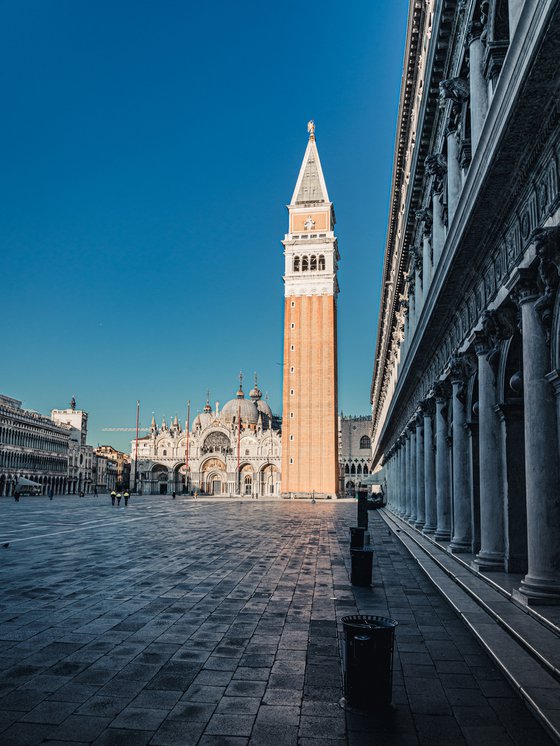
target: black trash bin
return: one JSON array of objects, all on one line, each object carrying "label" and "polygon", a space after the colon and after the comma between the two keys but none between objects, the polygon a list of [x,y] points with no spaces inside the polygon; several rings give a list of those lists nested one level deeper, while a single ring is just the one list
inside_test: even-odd
[{"label": "black trash bin", "polygon": [[341,618],[345,635],[344,658],[344,695],[348,706],[365,711],[389,705],[392,698],[392,681],[394,634],[395,629],[398,624],[395,620],[378,616],[354,615]]},{"label": "black trash bin", "polygon": [[364,544],[364,538],[365,528],[361,527],[350,527],[350,547],[359,549],[363,548]]},{"label": "black trash bin", "polygon": [[351,584],[364,587],[371,585],[372,579],[372,569],[373,551],[371,548],[351,549]]}]

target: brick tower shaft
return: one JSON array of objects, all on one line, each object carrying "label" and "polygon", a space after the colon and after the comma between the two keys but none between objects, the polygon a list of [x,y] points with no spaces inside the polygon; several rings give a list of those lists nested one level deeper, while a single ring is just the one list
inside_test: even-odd
[{"label": "brick tower shaft", "polygon": [[289,209],[289,231],[284,238],[285,276],[282,456],[282,495],[297,497],[336,497],[338,492],[337,365],[337,271],[339,256],[334,230],[335,218],[333,206],[329,199],[314,136],[314,125],[310,121],[308,128],[310,137]]}]

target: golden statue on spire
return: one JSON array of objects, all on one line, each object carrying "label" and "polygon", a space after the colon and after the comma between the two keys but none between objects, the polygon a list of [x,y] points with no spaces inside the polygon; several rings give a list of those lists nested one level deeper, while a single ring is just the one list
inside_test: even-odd
[{"label": "golden statue on spire", "polygon": [[307,129],[309,134],[309,139],[314,141],[315,137],[315,125],[314,120],[310,120],[307,125]]}]

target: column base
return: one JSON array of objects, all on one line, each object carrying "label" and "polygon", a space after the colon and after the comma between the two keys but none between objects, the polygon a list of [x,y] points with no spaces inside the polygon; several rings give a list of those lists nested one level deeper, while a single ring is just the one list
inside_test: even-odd
[{"label": "column base", "polygon": [[521,582],[519,589],[513,592],[513,597],[518,601],[528,606],[539,605],[560,605],[560,583],[556,582],[552,582],[540,581],[527,575]]},{"label": "column base", "polygon": [[437,527],[434,525],[425,524],[422,530],[423,535],[424,534],[433,534],[436,530]]},{"label": "column base", "polygon": [[466,553],[471,551],[471,543],[469,539],[465,538],[457,538],[453,537],[448,549],[452,554],[459,553]]},{"label": "column base", "polygon": [[414,527],[419,530],[422,530],[424,526],[425,522],[423,519],[417,519],[415,523],[414,522]]},{"label": "column base", "polygon": [[435,533],[434,538],[436,541],[449,541],[451,538],[451,532],[448,530],[443,530],[437,529]]},{"label": "column base", "polygon": [[504,571],[504,556],[500,553],[480,551],[479,553],[471,564],[472,568],[477,570],[492,571]]},{"label": "column base", "polygon": [[410,516],[407,521],[410,525],[414,526],[416,521],[416,517],[414,516]]}]

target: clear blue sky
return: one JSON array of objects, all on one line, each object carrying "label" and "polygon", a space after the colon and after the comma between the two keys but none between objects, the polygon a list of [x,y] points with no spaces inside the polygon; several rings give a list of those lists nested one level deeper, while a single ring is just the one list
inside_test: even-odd
[{"label": "clear blue sky", "polygon": [[368,413],[396,121],[408,0],[304,3],[295,1],[219,0],[215,2],[132,0],[21,0],[3,5],[0,39],[3,114],[0,120],[2,151],[1,207],[3,360],[0,370],[0,392],[23,400],[25,406],[45,413],[67,405],[72,395],[90,414],[90,444],[108,442],[127,449],[131,435],[103,434],[101,427],[134,424],[136,398],[141,400],[143,425],[153,413],[184,416],[188,397],[194,413],[204,405],[205,389],[223,403],[234,395],[240,368],[250,381],[255,370],[275,412],[281,409],[283,270],[282,239],[287,228],[287,208],[307,143],[306,121],[315,118],[317,141],[329,192],[335,206],[340,253],[339,339],[340,407],[347,413]]}]

